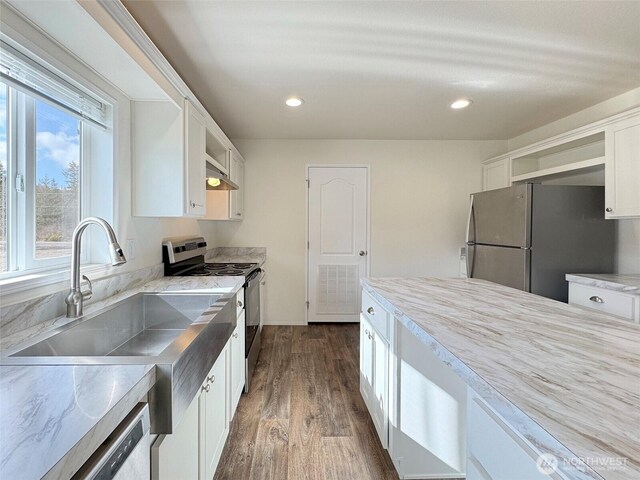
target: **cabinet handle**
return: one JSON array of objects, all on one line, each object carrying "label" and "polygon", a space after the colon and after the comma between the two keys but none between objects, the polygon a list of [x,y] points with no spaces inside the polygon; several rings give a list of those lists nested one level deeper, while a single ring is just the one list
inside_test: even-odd
[{"label": "cabinet handle", "polygon": [[235,338],[238,338],[239,334],[237,332],[232,335],[234,339]]},{"label": "cabinet handle", "polygon": [[613,212],[613,208],[609,207],[608,207],[604,210],[607,210],[605,211],[609,213]]},{"label": "cabinet handle", "polygon": [[591,296],[589,299],[589,300],[600,304],[605,303],[603,299],[601,297],[597,296]]},{"label": "cabinet handle", "polygon": [[237,216],[242,216],[242,214],[240,213],[236,213]]},{"label": "cabinet handle", "polygon": [[237,306],[239,307],[243,307],[243,305],[242,301],[237,301]]},{"label": "cabinet handle", "polygon": [[201,387],[201,390],[204,391],[209,392],[210,390],[210,384],[208,384],[206,385]]},{"label": "cabinet handle", "polygon": [[369,307],[367,310],[367,314],[368,313],[372,315],[375,315],[375,311],[373,307]]}]

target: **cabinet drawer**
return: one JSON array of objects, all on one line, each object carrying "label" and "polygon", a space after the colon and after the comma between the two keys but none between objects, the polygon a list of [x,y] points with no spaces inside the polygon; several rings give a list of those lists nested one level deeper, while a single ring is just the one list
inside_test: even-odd
[{"label": "cabinet drawer", "polygon": [[479,478],[487,478],[495,480],[509,480],[513,479],[526,480],[548,480],[552,478],[540,472],[536,466],[537,453],[507,425],[501,420],[485,402],[474,394],[470,394],[468,402],[468,459],[474,459],[476,463],[475,469],[483,474]]},{"label": "cabinet drawer", "polygon": [[569,304],[582,306],[590,309],[617,316],[629,320],[634,320],[637,314],[638,304],[639,299],[635,296],[619,292],[584,285],[576,283],[569,283]]},{"label": "cabinet drawer", "polygon": [[389,314],[384,308],[365,291],[362,292],[362,313],[369,321],[374,329],[388,341],[389,341]]}]

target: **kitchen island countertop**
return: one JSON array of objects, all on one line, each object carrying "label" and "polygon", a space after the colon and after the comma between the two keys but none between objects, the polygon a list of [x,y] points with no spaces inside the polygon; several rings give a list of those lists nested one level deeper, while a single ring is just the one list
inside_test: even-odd
[{"label": "kitchen island countertop", "polygon": [[[375,278],[363,280],[363,288],[372,295],[501,415],[514,429],[540,452],[554,454],[560,461],[560,470],[570,479],[629,480],[640,476],[640,326],[482,280],[445,278]],[[580,459],[584,459],[593,469],[585,468]]]}]

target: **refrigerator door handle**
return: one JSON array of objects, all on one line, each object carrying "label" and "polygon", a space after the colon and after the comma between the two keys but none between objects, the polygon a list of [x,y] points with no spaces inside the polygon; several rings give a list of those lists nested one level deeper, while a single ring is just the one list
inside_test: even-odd
[{"label": "refrigerator door handle", "polygon": [[[468,219],[466,233],[466,243],[468,246],[471,242],[470,237],[471,223],[472,219],[474,219],[474,194],[470,195],[470,199],[468,215]],[[474,234],[474,240],[473,240],[475,243],[475,231]],[[474,222],[474,230],[475,228],[475,220]]]},{"label": "refrigerator door handle", "polygon": [[473,266],[472,251],[474,256],[475,254],[475,244],[471,243],[467,244],[466,257],[466,262],[467,278],[473,278]]}]

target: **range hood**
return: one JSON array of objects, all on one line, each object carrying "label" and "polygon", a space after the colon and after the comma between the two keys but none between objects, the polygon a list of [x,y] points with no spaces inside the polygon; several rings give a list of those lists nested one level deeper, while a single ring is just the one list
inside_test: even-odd
[{"label": "range hood", "polygon": [[230,180],[227,175],[224,174],[208,161],[206,163],[206,190],[238,190],[239,186]]}]

